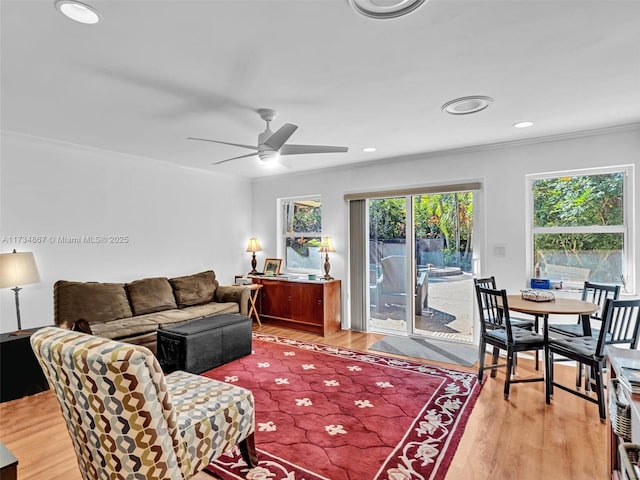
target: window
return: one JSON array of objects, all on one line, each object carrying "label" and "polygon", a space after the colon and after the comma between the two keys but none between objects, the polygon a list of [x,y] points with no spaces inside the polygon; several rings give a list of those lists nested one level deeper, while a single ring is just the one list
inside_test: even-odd
[{"label": "window", "polygon": [[322,237],[322,207],[321,196],[284,199],[280,200],[282,220],[284,268],[289,271],[317,271],[321,269],[322,259],[319,250]]},{"label": "window", "polygon": [[529,177],[529,190],[531,209],[530,220],[532,273],[571,286],[579,286],[586,281],[622,285],[624,292],[633,292],[634,284],[632,262],[633,240],[630,234],[632,167],[616,167],[616,168],[554,173]]}]

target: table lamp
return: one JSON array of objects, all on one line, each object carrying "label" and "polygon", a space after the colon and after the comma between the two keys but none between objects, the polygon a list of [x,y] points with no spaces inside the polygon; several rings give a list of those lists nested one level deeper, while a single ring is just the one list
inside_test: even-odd
[{"label": "table lamp", "polygon": [[331,280],[334,278],[329,275],[330,267],[329,257],[328,252],[336,252],[333,242],[332,237],[323,237],[320,245],[319,252],[325,253],[324,268],[325,274],[323,278],[326,280]]},{"label": "table lamp", "polygon": [[22,331],[19,303],[19,292],[22,288],[17,285],[26,285],[40,282],[40,278],[33,253],[31,252],[18,252],[14,249],[12,253],[0,254],[0,288],[10,288],[14,291],[17,319],[18,332]]},{"label": "table lamp", "polygon": [[246,252],[252,252],[252,258],[251,263],[252,269],[248,274],[256,274],[258,273],[256,269],[257,263],[256,256],[256,252],[262,251],[261,245],[256,237],[250,237]]}]

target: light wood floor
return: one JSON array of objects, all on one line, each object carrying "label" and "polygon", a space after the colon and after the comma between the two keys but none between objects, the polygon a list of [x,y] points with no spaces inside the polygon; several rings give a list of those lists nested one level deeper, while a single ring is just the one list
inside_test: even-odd
[{"label": "light wood floor", "polygon": [[[513,385],[509,401],[504,401],[502,393],[504,373],[500,372],[496,378],[487,378],[474,408],[447,476],[447,480],[499,480],[503,479],[536,480],[551,478],[555,480],[607,480],[607,426],[599,421],[596,405],[564,392],[556,390],[552,405],[545,405],[543,382]],[[81,480],[71,442],[54,395],[50,391],[0,404],[0,440],[19,460],[18,476],[22,480]],[[339,332],[325,338],[264,325],[259,331],[359,350],[365,350],[383,336],[346,331]],[[558,366],[556,370],[558,378],[572,382],[574,370],[566,366]],[[519,363],[519,375],[525,376],[533,373],[533,362],[521,359]],[[199,480],[212,478],[201,472],[195,478]]]}]

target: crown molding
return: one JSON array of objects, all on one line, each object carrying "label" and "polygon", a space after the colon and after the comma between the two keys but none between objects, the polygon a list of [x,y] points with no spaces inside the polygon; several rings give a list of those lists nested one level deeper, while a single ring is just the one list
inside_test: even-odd
[{"label": "crown molding", "polygon": [[469,153],[479,152],[548,143],[564,141],[574,139],[636,130],[640,130],[640,122],[631,123],[576,131],[509,141],[488,143],[456,148],[438,150],[393,157],[386,157],[378,159],[310,170],[285,174],[279,174],[269,175],[253,178],[251,182],[258,182],[262,180],[271,180],[275,177],[295,177],[323,172],[351,170],[355,168],[364,168],[375,166],[385,165],[392,161],[394,162],[418,160]]}]

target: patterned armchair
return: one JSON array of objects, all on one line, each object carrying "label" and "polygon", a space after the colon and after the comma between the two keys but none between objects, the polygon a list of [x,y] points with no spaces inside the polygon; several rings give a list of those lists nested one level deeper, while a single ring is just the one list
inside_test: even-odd
[{"label": "patterned armchair", "polygon": [[255,424],[253,395],[249,390],[180,371],[165,376],[153,354],[145,347],[123,343],[54,327],[44,327],[31,336],[32,347],[59,402],[76,452],[81,473],[84,480],[129,479],[186,480],[205,467],[214,459],[238,445],[244,459],[251,468],[257,464],[253,434]]}]

